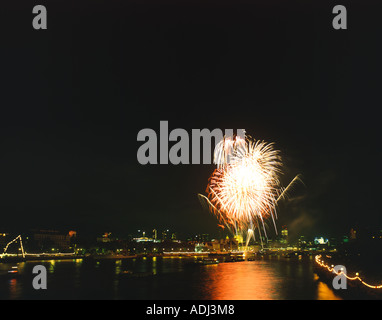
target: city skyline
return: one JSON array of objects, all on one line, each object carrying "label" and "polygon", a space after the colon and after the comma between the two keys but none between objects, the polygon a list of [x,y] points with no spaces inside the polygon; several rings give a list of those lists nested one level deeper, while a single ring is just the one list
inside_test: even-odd
[{"label": "city skyline", "polygon": [[[13,238],[17,235],[24,236],[29,236],[37,233],[48,234],[53,234],[78,237],[83,240],[89,241],[94,241],[98,239],[105,238],[110,240],[137,241],[144,239],[161,242],[166,241],[195,241],[206,242],[214,240],[231,239],[235,239],[240,236],[243,241],[243,233],[239,233],[233,234],[232,232],[219,230],[221,231],[214,234],[197,232],[186,234],[174,229],[143,228],[136,230],[127,230],[121,233],[116,233],[111,230],[91,234],[83,233],[79,230],[60,228],[61,229],[43,228],[31,229],[22,232],[18,231],[11,232],[6,230],[0,230],[0,236]],[[277,234],[266,236],[262,234],[261,237],[264,243],[275,241],[282,239],[288,239],[288,243],[298,243],[302,238],[312,242],[317,239],[321,239],[341,241],[344,239],[356,239],[357,235],[363,237],[378,234],[382,232],[382,226],[375,226],[372,228],[358,228],[354,226],[347,232],[340,235],[335,235],[327,233],[321,233],[312,235],[300,234],[291,234],[287,226],[284,225]],[[250,240],[261,243],[259,234],[256,234],[254,239]]]}]

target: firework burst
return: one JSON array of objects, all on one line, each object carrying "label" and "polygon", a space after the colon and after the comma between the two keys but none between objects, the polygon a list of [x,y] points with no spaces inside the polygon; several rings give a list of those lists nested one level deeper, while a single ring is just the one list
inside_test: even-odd
[{"label": "firework burst", "polygon": [[279,151],[274,149],[273,144],[255,140],[249,137],[244,138],[237,137],[233,139],[227,138],[222,140],[216,147],[214,155],[214,163],[218,165],[209,180],[207,188],[207,197],[199,195],[201,199],[207,202],[210,210],[214,212],[222,223],[235,234],[247,233],[247,245],[249,241],[248,236],[254,237],[254,229],[258,229],[262,240],[262,230],[266,238],[266,220],[272,219],[277,234],[275,220],[277,216],[276,209],[277,201],[284,196],[289,186],[285,189],[281,188],[279,178],[281,171],[282,163]]}]

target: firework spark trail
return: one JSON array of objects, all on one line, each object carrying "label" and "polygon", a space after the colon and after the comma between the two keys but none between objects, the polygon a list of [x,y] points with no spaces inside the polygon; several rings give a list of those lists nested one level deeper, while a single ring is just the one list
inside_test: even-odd
[{"label": "firework spark trail", "polygon": [[206,207],[208,211],[211,211],[218,215],[218,218],[221,218],[221,222],[223,222],[228,229],[231,230],[230,225],[230,224],[225,221],[223,217],[223,215],[221,215],[219,211],[211,202],[207,197],[201,194],[198,194],[198,197],[200,202],[205,209]]},{"label": "firework spark trail", "polygon": [[303,182],[300,174],[299,174],[295,176],[295,177],[289,184],[286,188],[284,188],[282,192],[279,196],[276,201],[277,202],[282,199],[285,199],[289,190],[290,189],[298,182],[304,183]]},{"label": "firework spark trail", "polygon": [[277,202],[285,197],[288,190],[300,179],[297,175],[285,189],[281,188],[278,177],[281,173],[282,162],[278,150],[273,149],[273,144],[255,140],[249,137],[243,138],[237,136],[236,138],[225,138],[217,144],[214,154],[214,162],[217,166],[209,180],[207,190],[207,197],[200,195],[207,203],[210,209],[229,229],[233,228],[236,234],[247,232],[247,246],[249,241],[248,237],[254,236],[254,229],[258,228],[261,242],[262,241],[261,228],[267,238],[265,227],[265,221],[271,217],[277,234],[275,219]]}]

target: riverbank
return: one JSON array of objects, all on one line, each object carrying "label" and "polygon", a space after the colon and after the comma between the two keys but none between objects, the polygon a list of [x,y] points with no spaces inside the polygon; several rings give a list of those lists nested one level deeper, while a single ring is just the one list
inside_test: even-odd
[{"label": "riverbank", "polygon": [[139,258],[161,257],[174,258],[185,258],[183,257],[195,258],[210,257],[217,258],[221,261],[253,260],[265,257],[279,256],[284,258],[291,259],[295,258],[297,259],[302,257],[302,255],[292,254],[285,252],[279,253],[277,254],[273,252],[267,253],[252,253],[248,252],[245,254],[242,252],[163,252],[159,253],[140,253],[132,255],[116,254],[89,254],[83,255],[68,253],[47,253],[31,254],[27,253],[23,255],[6,255],[0,256],[0,263],[16,262],[40,260],[52,260],[75,259],[100,260],[121,260]]},{"label": "riverbank", "polygon": [[328,261],[320,260],[318,256],[316,259],[314,267],[314,271],[318,276],[321,281],[325,283],[329,286],[333,288],[333,281],[337,282],[343,286],[346,280],[346,288],[334,290],[340,296],[345,299],[370,300],[382,300],[382,286],[371,284],[365,281],[360,277],[358,272],[353,272],[354,266],[349,261],[345,261],[347,262],[346,266],[340,265],[346,268],[344,270],[346,277],[339,278],[336,280],[334,280],[337,275],[333,270],[333,266],[341,264],[331,257]]}]

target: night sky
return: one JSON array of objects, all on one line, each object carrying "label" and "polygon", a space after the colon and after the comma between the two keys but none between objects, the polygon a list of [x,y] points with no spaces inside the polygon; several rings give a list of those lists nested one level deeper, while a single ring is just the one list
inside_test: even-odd
[{"label": "night sky", "polygon": [[[287,225],[292,236],[336,236],[348,233],[352,226],[382,227],[380,211],[381,151],[380,115],[381,101],[381,45],[382,9],[369,0],[355,4],[348,1],[281,1],[267,0],[203,1],[199,0],[171,1],[76,0],[71,1],[15,1],[2,5],[0,20],[1,39],[0,192],[1,232],[29,230],[33,228],[73,229],[84,235],[110,231],[122,236],[139,229],[168,228],[184,235],[199,233],[218,234],[217,221],[213,215],[202,210],[196,194],[204,192],[215,165],[139,165],[136,152],[142,143],[137,141],[137,133],[144,128],[151,128],[158,132],[160,120],[169,120],[169,128],[198,129],[243,129],[254,138],[272,142],[282,153],[284,164],[283,186],[300,172],[304,181],[279,208],[277,226]],[[48,29],[36,31],[32,27],[32,7],[44,3],[48,12]],[[334,30],[332,7],[337,4],[344,4],[348,11],[348,30]]]}]

